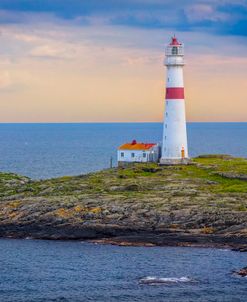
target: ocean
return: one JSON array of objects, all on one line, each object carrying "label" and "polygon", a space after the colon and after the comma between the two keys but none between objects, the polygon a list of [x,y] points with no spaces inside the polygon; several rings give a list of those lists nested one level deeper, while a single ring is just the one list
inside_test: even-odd
[{"label": "ocean", "polygon": [[[113,162],[116,166],[116,148],[123,143],[134,139],[145,142],[160,142],[162,137],[162,123],[99,123],[87,124],[83,123],[81,124],[0,124],[0,170],[13,172],[28,176],[35,179],[51,178],[66,175],[77,175],[99,170],[110,167],[110,158],[113,157]],[[247,123],[188,123],[188,134],[189,150],[190,156],[196,156],[202,154],[222,153],[231,154],[237,156],[247,157]]]},{"label": "ocean", "polygon": [[232,270],[242,268],[247,263],[247,254],[227,250],[188,248],[156,247],[122,247],[76,242],[63,242],[27,240],[13,240],[1,239],[0,244],[0,262],[1,266],[0,281],[0,301],[5,302],[84,302],[88,301],[99,302],[195,302],[246,302],[247,278],[234,277],[231,273]]},{"label": "ocean", "polygon": [[[86,301],[103,302],[127,301],[156,302],[246,302],[247,278],[238,278],[230,273],[247,265],[247,254],[227,250],[168,247],[122,247],[76,242],[0,239],[0,302],[82,302]],[[49,178],[65,175],[77,175],[108,168],[112,156],[116,165],[116,148],[122,143],[133,139],[149,142],[160,142],[162,133],[162,123],[129,123],[127,124],[0,124],[0,170],[14,172],[29,176],[34,179]],[[223,153],[238,156],[247,157],[247,123],[188,123],[189,152],[192,157],[201,154]]]}]

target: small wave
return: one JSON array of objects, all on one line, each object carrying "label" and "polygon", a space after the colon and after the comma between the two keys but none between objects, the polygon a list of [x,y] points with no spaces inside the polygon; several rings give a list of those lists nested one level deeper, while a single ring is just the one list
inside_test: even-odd
[{"label": "small wave", "polygon": [[140,284],[155,285],[163,284],[164,285],[169,285],[181,283],[190,283],[196,281],[191,278],[187,277],[174,278],[176,277],[166,278],[156,277],[150,276],[146,276],[148,277],[141,278],[139,281]]},{"label": "small wave", "polygon": [[32,240],[33,238],[34,237],[30,237],[28,236],[23,239],[28,240]]}]

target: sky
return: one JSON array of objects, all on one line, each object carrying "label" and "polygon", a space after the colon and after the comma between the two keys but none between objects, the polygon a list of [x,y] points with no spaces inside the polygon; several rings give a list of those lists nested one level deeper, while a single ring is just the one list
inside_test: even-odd
[{"label": "sky", "polygon": [[247,122],[247,0],[176,0],[9,0],[0,0],[0,122],[159,122],[163,121],[166,70],[163,64],[165,47],[174,33],[185,46],[185,64],[184,71],[187,120],[191,122],[219,122],[226,121]]}]

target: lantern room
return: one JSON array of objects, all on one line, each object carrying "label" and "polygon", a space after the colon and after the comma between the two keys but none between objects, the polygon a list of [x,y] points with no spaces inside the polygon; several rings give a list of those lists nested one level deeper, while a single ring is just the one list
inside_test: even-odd
[{"label": "lantern room", "polygon": [[165,64],[166,66],[173,65],[184,65],[184,58],[183,60],[184,52],[184,45],[178,41],[176,37],[174,37],[176,36],[172,37],[170,44],[166,47],[166,53],[165,51],[166,57]]}]

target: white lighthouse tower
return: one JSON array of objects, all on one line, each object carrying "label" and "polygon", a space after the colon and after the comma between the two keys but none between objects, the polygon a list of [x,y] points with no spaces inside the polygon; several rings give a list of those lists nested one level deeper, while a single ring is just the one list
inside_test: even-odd
[{"label": "white lighthouse tower", "polygon": [[167,71],[165,111],[164,121],[162,150],[160,162],[162,164],[172,164],[187,163],[188,161],[187,135],[186,126],[184,91],[183,73],[184,59],[184,48],[183,44],[179,43],[176,37],[174,36],[169,44],[166,48],[166,57],[164,65],[167,67]]}]

